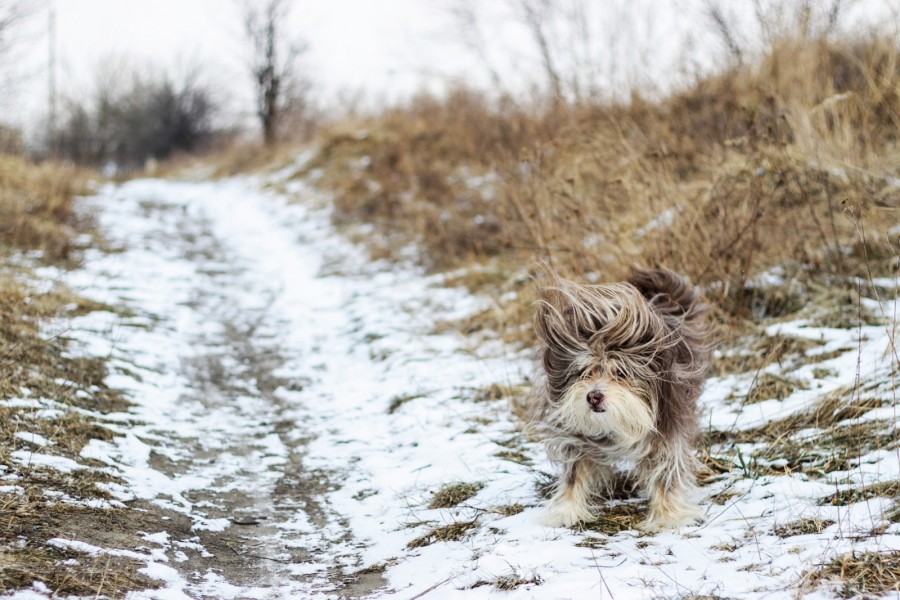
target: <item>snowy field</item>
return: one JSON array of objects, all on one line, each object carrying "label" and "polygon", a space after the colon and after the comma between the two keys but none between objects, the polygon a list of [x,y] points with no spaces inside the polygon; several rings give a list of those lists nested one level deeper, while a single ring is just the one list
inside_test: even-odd
[{"label": "snowy field", "polygon": [[[900,520],[895,499],[870,491],[900,479],[892,330],[894,303],[868,304],[883,324],[835,330],[800,321],[777,323],[767,333],[809,341],[803,354],[761,365],[756,372],[712,378],[703,397],[704,427],[713,430],[700,502],[707,522],[670,532],[646,534],[633,528],[645,506],[641,500],[613,501],[598,524],[579,531],[539,526],[541,485],[552,471],[540,445],[525,439],[509,405],[526,393],[535,369],[530,352],[515,351],[489,338],[470,339],[439,325],[488,306],[490,300],[442,286],[442,279],[405,265],[373,261],[334,231],[321,198],[287,171],[267,180],[243,178],[214,182],[144,180],[104,188],[87,201],[115,252],[89,251],[83,269],[65,273],[45,271],[89,298],[129,309],[125,315],[98,311],[69,323],[77,352],[111,357],[110,386],[128,390],[133,411],[115,416],[117,436],[112,442],[91,441],[81,455],[107,467],[63,463],[49,447],[18,457],[23,463],[108,470],[125,482],[110,487],[116,503],[188,519],[189,527],[148,531],[132,547],[100,548],[72,538],[54,542],[93,555],[120,552],[147,562],[144,572],[162,582],[162,588],[134,594],[134,598],[288,598],[360,596],[402,598],[763,598],[832,598],[835,586],[806,575],[848,552],[900,551]],[[442,485],[468,483],[471,496],[453,507],[430,508]],[[797,457],[764,427],[793,418],[806,425],[785,435],[806,449]],[[748,396],[767,375],[791,378],[791,385],[781,399]],[[838,431],[866,431],[853,452],[838,457]],[[23,398],[16,401],[54,410],[52,398]],[[44,597],[38,586],[15,597]]]}]

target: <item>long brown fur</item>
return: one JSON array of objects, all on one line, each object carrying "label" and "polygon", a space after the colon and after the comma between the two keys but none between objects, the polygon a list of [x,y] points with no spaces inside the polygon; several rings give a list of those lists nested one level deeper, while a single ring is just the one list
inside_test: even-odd
[{"label": "long brown fur", "polygon": [[[592,518],[597,500],[612,489],[616,464],[632,461],[634,482],[650,496],[650,513],[645,524],[649,529],[683,524],[699,516],[693,501],[697,464],[693,451],[698,432],[697,401],[709,368],[711,349],[706,305],[682,277],[665,269],[636,270],[626,282],[599,285],[580,285],[549,273],[550,283],[542,288],[536,305],[535,328],[541,343],[541,359],[546,378],[544,390],[538,395],[538,416],[551,460],[561,466],[562,472],[548,515],[548,525],[569,525]],[[586,391],[603,397],[602,412],[590,410],[584,397]]]}]

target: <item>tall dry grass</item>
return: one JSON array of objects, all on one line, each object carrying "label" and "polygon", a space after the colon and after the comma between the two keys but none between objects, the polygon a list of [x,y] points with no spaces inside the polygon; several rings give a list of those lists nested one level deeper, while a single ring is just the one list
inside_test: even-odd
[{"label": "tall dry grass", "polygon": [[85,191],[86,172],[73,166],[50,162],[37,163],[18,155],[0,154],[0,250],[39,250],[42,259],[49,262],[64,260],[70,257],[73,241],[78,228],[85,226],[82,216],[77,215],[73,207],[73,197]]},{"label": "tall dry grass", "polygon": [[318,156],[307,165],[307,171],[322,170],[319,183],[333,192],[336,218],[340,223],[373,222],[391,239],[383,239],[378,251],[388,253],[407,242],[418,242],[428,251],[424,261],[434,268],[449,268],[472,259],[500,254],[510,248],[506,228],[516,220],[511,208],[496,196],[497,171],[504,165],[515,163],[520,152],[545,134],[546,123],[511,105],[495,106],[474,89],[458,88],[441,100],[425,94],[415,98],[408,105],[387,110],[382,114],[329,128],[324,132]]},{"label": "tall dry grass", "polygon": [[425,250],[424,263],[442,270],[491,257],[517,269],[538,258],[549,262],[562,272],[579,278],[616,279],[636,264],[660,264],[685,273],[704,288],[724,315],[758,319],[789,308],[788,304],[766,297],[759,284],[763,273],[806,284],[851,285],[855,277],[870,272],[885,274],[896,270],[896,240],[891,238],[900,192],[896,184],[900,114],[898,46],[892,39],[878,37],[839,42],[823,39],[779,40],[756,64],[731,67],[658,102],[634,95],[628,103],[537,106],[490,101],[472,90],[459,89],[443,100],[424,96],[375,117],[326,131],[311,169],[321,169],[320,184],[335,193],[336,219],[377,225],[372,240],[380,253],[390,253],[412,241]]}]

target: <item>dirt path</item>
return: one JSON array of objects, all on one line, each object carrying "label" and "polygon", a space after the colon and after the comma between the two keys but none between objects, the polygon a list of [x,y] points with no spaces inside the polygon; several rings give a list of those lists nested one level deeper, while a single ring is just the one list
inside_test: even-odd
[{"label": "dirt path", "polygon": [[[112,372],[106,384],[125,391],[133,403],[129,413],[105,417],[118,435],[108,441],[92,440],[79,454],[117,479],[108,486],[114,500],[132,508],[130,521],[99,530],[88,521],[77,523],[56,543],[73,551],[126,556],[147,563],[140,572],[162,582],[163,589],[139,594],[139,598],[199,598],[414,597],[436,588],[484,595],[518,571],[502,556],[520,540],[538,535],[525,508],[536,505],[533,464],[540,447],[523,439],[508,400],[527,391],[522,379],[531,369],[531,351],[511,352],[494,338],[477,345],[446,322],[492,308],[489,303],[407,265],[372,262],[366,252],[335,232],[327,212],[306,201],[309,190],[293,188],[303,202],[291,203],[286,196],[297,181],[282,182],[287,194],[267,192],[265,181],[238,179],[212,182],[136,181],[102,190],[94,199],[103,231],[118,252],[89,252],[83,268],[68,275],[66,283],[92,300],[129,308],[127,313],[94,313],[75,319],[70,329],[88,354],[109,356]],[[462,485],[477,496],[435,508],[431,499],[446,486]],[[537,580],[527,573],[513,579],[521,586]],[[510,545],[497,537],[510,526]],[[501,554],[487,559],[494,546]]]},{"label": "dirt path", "polygon": [[[195,552],[180,566],[183,574],[217,572],[231,585],[276,588],[293,579],[318,588],[343,587],[341,571],[335,567],[309,574],[295,574],[292,565],[316,565],[318,555],[352,538],[344,520],[327,506],[322,493],[337,486],[335,474],[320,470],[309,470],[302,464],[308,440],[291,435],[297,429],[297,406],[288,406],[276,392],[279,388],[302,388],[301,384],[275,374],[285,364],[277,336],[266,332],[275,329],[267,306],[246,308],[232,290],[245,288],[244,271],[231,265],[222,246],[205,223],[182,223],[180,228],[186,257],[199,265],[201,274],[192,308],[195,318],[209,325],[213,331],[195,340],[202,352],[182,359],[184,377],[191,383],[182,401],[204,407],[197,420],[197,437],[178,441],[189,452],[180,460],[170,460],[159,454],[153,467],[171,477],[193,477],[210,481],[208,487],[191,490],[184,495],[194,506],[204,507],[205,517],[230,519],[234,525],[224,532],[201,535],[201,542],[207,553]],[[320,533],[312,544],[308,532],[284,530],[281,525],[299,513]],[[231,465],[224,472],[219,468],[223,461]]]},{"label": "dirt path", "polygon": [[[184,186],[172,186],[179,196],[174,202],[165,197],[165,184],[151,197],[109,199],[98,207],[108,233],[124,252],[99,261],[100,268],[90,275],[93,292],[106,285],[105,293],[128,306],[136,313],[128,322],[118,322],[114,355],[136,368],[138,376],[131,394],[145,418],[118,447],[97,448],[96,457],[118,468],[130,483],[150,483],[144,490],[124,492],[125,503],[136,510],[134,540],[124,531],[94,533],[89,522],[70,524],[71,537],[114,547],[135,547],[143,535],[152,550],[178,574],[169,573],[169,586],[193,597],[254,596],[293,597],[322,591],[346,597],[365,595],[385,584],[378,573],[348,577],[344,572],[361,561],[347,519],[329,507],[325,494],[339,489],[345,473],[306,464],[309,445],[317,434],[303,425],[314,417],[307,412],[302,392],[312,377],[285,375],[286,360],[303,361],[309,349],[285,347],[283,331],[291,326],[273,307],[282,291],[278,281],[261,276],[246,259],[235,255],[217,235],[202,208],[191,206]],[[141,444],[145,460],[138,461],[129,445]],[[170,402],[157,404],[155,397],[168,397]]]}]

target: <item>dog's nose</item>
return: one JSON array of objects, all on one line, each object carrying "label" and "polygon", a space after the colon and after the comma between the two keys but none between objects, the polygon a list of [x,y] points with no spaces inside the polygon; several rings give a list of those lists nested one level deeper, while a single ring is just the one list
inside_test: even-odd
[{"label": "dog's nose", "polygon": [[587,395],[586,399],[592,411],[597,412],[605,412],[605,407],[603,406],[604,398],[603,393],[597,390],[591,390]]}]

